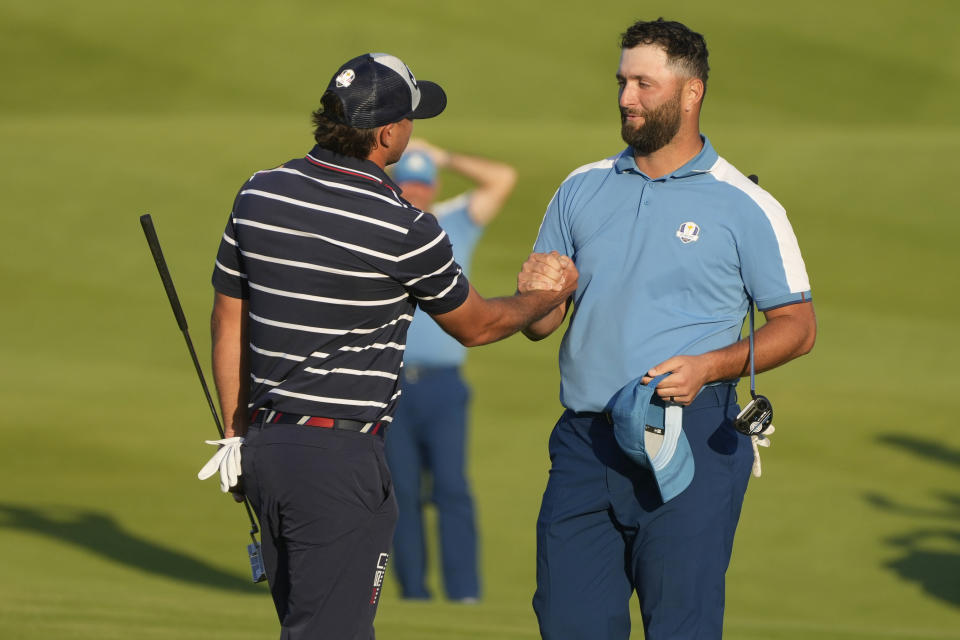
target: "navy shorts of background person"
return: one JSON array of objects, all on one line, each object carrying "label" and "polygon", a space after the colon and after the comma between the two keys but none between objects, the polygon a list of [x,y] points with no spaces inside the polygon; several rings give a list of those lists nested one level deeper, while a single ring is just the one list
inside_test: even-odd
[{"label": "navy shorts of background person", "polygon": [[[581,275],[571,318],[560,348],[561,401],[565,409],[549,440],[551,468],[537,523],[537,589],[533,602],[543,638],[567,640],[627,639],[630,634],[629,600],[636,591],[648,640],[716,639],[722,636],[725,576],[753,457],[750,438],[732,428],[738,409],[733,382],[746,372],[749,344],[739,336],[751,297],[768,320],[755,336],[757,370],[771,369],[812,349],[816,327],[807,274],[792,227],[778,202],[719,156],[699,129],[699,116],[707,82],[707,49],[702,37],[681,24],[661,20],[635,23],[624,33],[617,77],[622,136],[629,148],[611,157],[579,168],[564,181],[548,206],[534,251],[556,250],[573,257]],[[675,497],[663,494],[650,471],[625,456],[613,434],[610,410],[618,390],[669,373],[655,389],[655,404],[682,418],[682,428],[696,468],[689,486]],[[561,325],[570,304],[566,302],[524,332],[532,339],[541,339]]]},{"label": "navy shorts of background person", "polygon": [[[424,501],[429,498],[436,507],[443,581],[448,599],[465,604],[477,602],[482,592],[478,565],[479,547],[475,509],[467,473],[468,409],[470,392],[461,372],[467,349],[444,332],[431,317],[417,314],[410,326],[401,377],[402,397],[386,440],[387,459],[394,482],[399,511],[393,546],[392,573],[397,578],[403,598],[424,599],[431,597],[425,579],[427,554],[423,518]],[[450,240],[457,263],[468,273],[474,250],[487,224],[498,214],[516,182],[516,171],[509,165],[478,156],[444,150],[421,140],[412,140],[402,159],[392,167],[391,175],[403,190],[404,197],[417,208],[435,215]],[[435,203],[440,168],[455,172],[474,183],[469,192]],[[431,488],[427,499],[423,484]]]},{"label": "navy shorts of background person", "polygon": [[402,60],[386,54],[364,54],[343,64],[331,79],[314,116],[316,146],[305,156],[253,175],[236,197],[219,249],[212,282],[216,291],[212,317],[213,367],[230,453],[221,457],[221,472],[228,471],[241,451],[242,486],[222,487],[247,494],[262,529],[263,559],[284,640],[370,640],[384,579],[397,510],[382,440],[400,397],[399,374],[407,330],[416,306],[435,317],[442,328],[466,345],[483,344],[516,332],[569,296],[576,284],[576,269],[567,258],[550,257],[564,270],[549,289],[486,300],[472,288],[455,261],[449,241],[435,218],[412,206],[383,169],[400,158],[410,138],[414,119],[437,116],[445,107],[446,95],[437,84],[417,80]]}]

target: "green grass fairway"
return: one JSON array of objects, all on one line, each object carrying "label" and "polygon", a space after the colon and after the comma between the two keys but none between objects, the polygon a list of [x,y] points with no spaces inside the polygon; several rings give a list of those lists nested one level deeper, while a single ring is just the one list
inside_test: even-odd
[{"label": "green grass fairway", "polygon": [[[726,637],[736,640],[960,640],[960,372],[957,159],[960,155],[960,5],[952,1],[634,2],[385,0],[347,3],[307,1],[32,2],[0,0],[0,208],[2,219],[0,346],[0,477],[0,637],[10,640],[260,639],[279,635],[267,587],[248,583],[244,510],[194,476],[213,450],[201,442],[216,433],[140,229],[138,216],[151,212],[205,368],[212,260],[236,190],[252,172],[306,153],[311,143],[309,117],[334,69],[364,51],[388,51],[406,60],[419,77],[443,83],[450,100],[444,116],[417,124],[415,134],[450,148],[502,158],[519,168],[519,189],[479,245],[474,282],[487,295],[513,292],[516,271],[532,245],[546,202],[571,169],[620,151],[615,82],[619,33],[634,19],[666,15],[706,34],[713,64],[702,127],[722,155],[747,173],[754,172],[788,210],[808,264],[821,329],[813,354],[758,380],[777,407],[775,445],[764,454],[764,478],[751,482],[728,575]],[[546,440],[559,411],[556,336],[535,345],[519,337],[472,351],[466,372],[474,386],[472,470],[480,516],[485,597],[477,607],[401,602],[389,580],[377,620],[378,637],[389,640],[522,640],[539,638],[533,612],[535,521],[547,470]]]}]

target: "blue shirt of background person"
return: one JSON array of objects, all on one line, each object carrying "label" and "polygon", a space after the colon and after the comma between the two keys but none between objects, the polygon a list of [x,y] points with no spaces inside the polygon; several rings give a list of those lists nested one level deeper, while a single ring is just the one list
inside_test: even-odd
[{"label": "blue shirt of background person", "polygon": [[[425,314],[416,314],[407,335],[407,343],[404,359],[405,366],[437,367],[444,366],[459,366],[465,361],[467,348],[449,335],[431,318]],[[454,258],[463,270],[464,275],[469,277],[472,257],[478,241],[483,233],[483,227],[474,222],[469,213],[470,193],[464,193],[454,198],[440,202],[434,205],[431,212],[436,216],[441,227],[447,234],[453,247]]]},{"label": "blue shirt of background person", "polygon": [[[447,598],[458,603],[473,603],[481,597],[475,509],[467,473],[468,420],[470,391],[460,371],[466,349],[445,333],[429,315],[417,313],[410,326],[401,374],[401,398],[386,440],[387,457],[398,501],[399,517],[394,537],[394,554],[390,563],[404,599],[426,599],[431,597],[425,581],[426,563],[422,484],[425,475],[431,479],[429,500],[436,507],[442,575]],[[436,216],[452,245],[455,260],[467,274],[472,255],[486,224],[499,212],[515,184],[515,172],[509,165],[472,155],[448,152],[421,141],[414,141],[392,171],[395,180],[401,188],[403,197],[418,209]],[[435,205],[434,198],[438,189],[437,172],[441,167],[457,173],[474,183],[472,190]]]}]

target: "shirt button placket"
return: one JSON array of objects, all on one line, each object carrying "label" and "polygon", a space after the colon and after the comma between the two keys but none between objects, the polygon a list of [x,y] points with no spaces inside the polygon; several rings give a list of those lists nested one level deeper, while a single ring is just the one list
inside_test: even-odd
[{"label": "shirt button placket", "polygon": [[649,206],[650,202],[650,198],[651,194],[647,191],[652,191],[656,186],[654,182],[650,182],[645,185],[645,189],[642,193],[642,206]]},{"label": "shirt button placket", "polygon": [[638,213],[643,210],[640,208],[648,205],[647,190],[651,184],[648,181],[644,180],[641,189],[639,196],[638,209]]}]

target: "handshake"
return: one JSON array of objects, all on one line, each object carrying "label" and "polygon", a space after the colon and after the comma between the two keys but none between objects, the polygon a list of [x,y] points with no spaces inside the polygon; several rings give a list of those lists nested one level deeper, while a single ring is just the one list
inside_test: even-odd
[{"label": "handshake", "polygon": [[563,300],[576,290],[578,279],[578,271],[571,258],[553,251],[549,253],[532,253],[524,263],[518,276],[518,292],[523,293],[535,291],[558,292],[564,293]]}]

